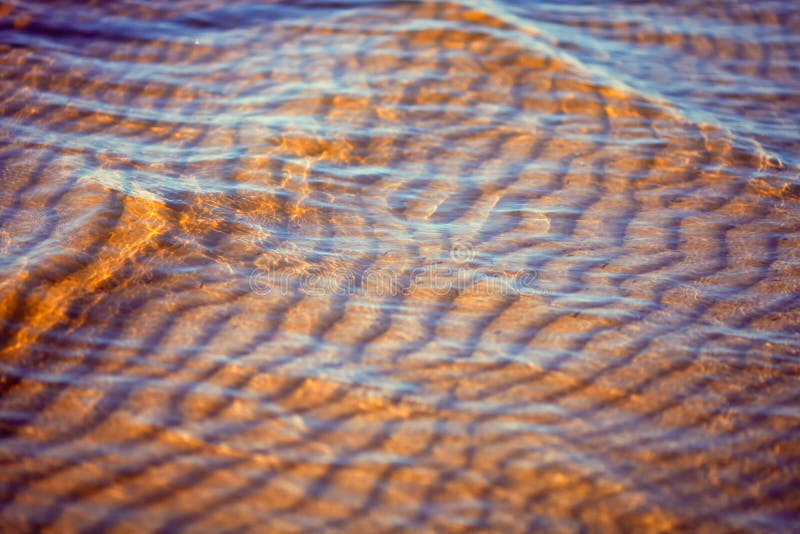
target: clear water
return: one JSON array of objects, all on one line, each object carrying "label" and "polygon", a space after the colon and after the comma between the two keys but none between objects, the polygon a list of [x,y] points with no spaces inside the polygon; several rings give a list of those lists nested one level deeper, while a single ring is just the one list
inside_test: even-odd
[{"label": "clear water", "polygon": [[0,6],[0,517],[10,531],[331,531],[790,531],[798,529],[800,449],[800,284],[800,156],[800,6],[790,2],[365,2],[139,1],[97,3],[10,2]]}]

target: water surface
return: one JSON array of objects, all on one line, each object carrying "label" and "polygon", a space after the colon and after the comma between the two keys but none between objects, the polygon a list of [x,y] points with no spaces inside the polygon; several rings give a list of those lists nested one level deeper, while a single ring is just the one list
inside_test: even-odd
[{"label": "water surface", "polygon": [[0,5],[0,517],[10,531],[293,531],[790,531],[798,529],[800,457],[800,250],[798,126],[800,119],[800,9],[790,2],[550,2],[476,1],[376,2],[134,1],[78,3],[20,1]]}]

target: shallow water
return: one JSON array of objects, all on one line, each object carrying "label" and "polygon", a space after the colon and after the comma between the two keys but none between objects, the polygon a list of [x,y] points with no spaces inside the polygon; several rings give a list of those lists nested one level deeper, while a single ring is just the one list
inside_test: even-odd
[{"label": "shallow water", "polygon": [[790,2],[486,2],[139,1],[80,4],[14,1],[0,5],[0,517],[11,532],[52,527],[56,531],[613,531],[791,531],[799,528],[800,373],[800,177],[800,8]]}]

